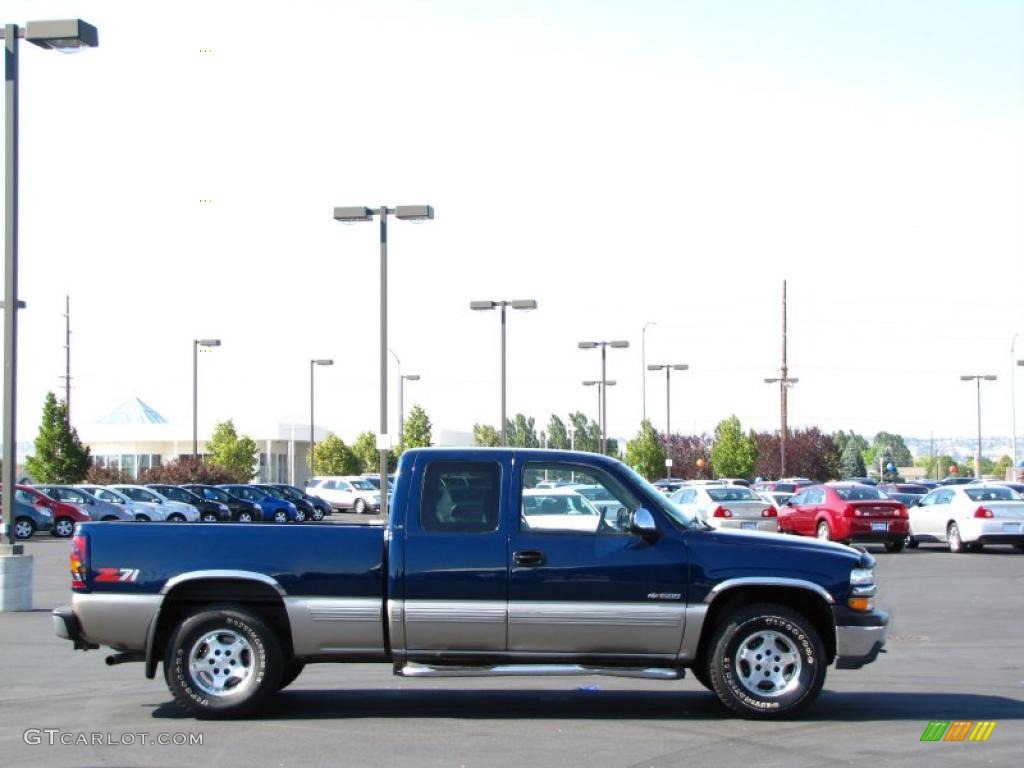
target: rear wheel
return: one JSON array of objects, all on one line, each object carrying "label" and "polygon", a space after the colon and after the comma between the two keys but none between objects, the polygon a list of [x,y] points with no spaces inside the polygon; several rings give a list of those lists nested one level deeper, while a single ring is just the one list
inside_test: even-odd
[{"label": "rear wheel", "polygon": [[910,549],[917,549],[920,543],[914,536],[908,535],[905,542],[906,547]]},{"label": "rear wheel", "polygon": [[16,538],[21,539],[28,539],[36,532],[36,525],[30,518],[24,517],[18,517],[14,524],[14,530]]},{"label": "rear wheel", "polygon": [[237,522],[252,522],[253,516],[251,512],[247,511],[243,511],[238,513],[237,518],[236,517]]},{"label": "rear wheel", "polygon": [[149,517],[143,514],[135,514],[135,520],[141,522],[149,522],[151,521]]},{"label": "rear wheel", "polygon": [[318,507],[314,507],[311,517],[313,521],[318,522],[322,521],[324,517],[324,512]]},{"label": "rear wheel", "polygon": [[288,513],[284,510],[278,510],[274,512],[273,519],[275,523],[288,523]]},{"label": "rear wheel", "polygon": [[816,535],[818,539],[827,541],[831,540],[831,533],[827,521],[823,520],[818,523],[816,531]]},{"label": "rear wheel", "polygon": [[101,521],[107,522],[116,521],[119,519],[113,515],[109,515],[102,518]]},{"label": "rear wheel", "polygon": [[73,533],[74,527],[74,523],[70,518],[62,517],[55,521],[52,533],[55,537],[64,538],[69,538]]},{"label": "rear wheel", "polygon": [[957,523],[950,522],[947,529],[947,539],[950,552],[955,553],[964,553],[966,548],[961,538],[960,532]]},{"label": "rear wheel", "polygon": [[905,541],[904,539],[885,541],[885,547],[886,551],[892,553],[899,553],[904,549]]},{"label": "rear wheel", "polygon": [[201,519],[204,522],[218,522],[218,517],[216,513],[208,512],[202,514]]},{"label": "rear wheel", "polygon": [[182,514],[178,513],[173,513],[168,515],[166,519],[169,522],[173,522],[177,523],[186,521],[186,518]]},{"label": "rear wheel", "polygon": [[297,522],[304,522],[306,519],[306,515],[305,511],[301,509],[297,509],[295,518]]},{"label": "rear wheel", "polygon": [[357,514],[362,515],[366,510],[366,503],[361,497],[354,502],[353,511]]},{"label": "rear wheel", "polygon": [[206,719],[242,717],[256,709],[280,686],[284,669],[284,660],[278,636],[261,618],[234,606],[219,606],[200,611],[183,620],[176,630],[168,646],[165,662],[165,674],[169,688],[177,703],[191,715]]},{"label": "rear wheel", "polygon": [[708,672],[713,689],[725,706],[745,718],[772,719],[791,716],[806,708],[816,699],[824,683],[826,667],[824,646],[814,625],[802,615],[786,607],[775,604],[763,603],[741,608],[728,617],[716,631],[709,646],[712,654]]}]

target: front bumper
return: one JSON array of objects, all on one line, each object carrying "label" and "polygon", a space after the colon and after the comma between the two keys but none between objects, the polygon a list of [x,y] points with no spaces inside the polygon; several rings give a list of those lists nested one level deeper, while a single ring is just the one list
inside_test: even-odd
[{"label": "front bumper", "polygon": [[834,606],[833,611],[836,627],[836,668],[841,669],[856,669],[872,662],[883,652],[887,636],[889,617],[884,611],[856,612],[842,606]]}]

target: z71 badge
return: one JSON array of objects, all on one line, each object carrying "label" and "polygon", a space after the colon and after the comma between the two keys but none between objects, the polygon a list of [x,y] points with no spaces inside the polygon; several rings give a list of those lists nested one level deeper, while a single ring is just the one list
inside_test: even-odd
[{"label": "z71 badge", "polygon": [[101,582],[135,582],[139,575],[140,569],[118,568],[100,568],[94,581]]}]

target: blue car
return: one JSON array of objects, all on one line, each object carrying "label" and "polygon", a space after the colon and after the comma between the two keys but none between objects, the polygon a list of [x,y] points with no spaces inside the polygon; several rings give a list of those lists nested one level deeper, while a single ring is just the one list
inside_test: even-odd
[{"label": "blue car", "polygon": [[256,503],[260,508],[264,520],[280,523],[300,520],[296,506],[292,503],[275,497],[268,492],[259,487],[247,484],[223,484],[216,486],[231,494],[245,500]]}]

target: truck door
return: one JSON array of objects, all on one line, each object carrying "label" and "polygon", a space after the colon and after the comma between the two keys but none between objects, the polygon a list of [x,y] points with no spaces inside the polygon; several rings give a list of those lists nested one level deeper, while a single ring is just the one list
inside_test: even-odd
[{"label": "truck door", "polygon": [[[564,460],[514,463],[511,502],[515,506],[510,525],[508,549],[510,563],[508,644],[510,653],[552,658],[590,656],[594,657],[637,656],[675,658],[680,649],[687,592],[687,554],[683,544],[663,538],[651,543],[629,532],[629,514],[641,505],[626,484],[602,469]],[[620,504],[597,507],[572,488],[574,484],[602,486]],[[568,483],[556,488],[536,488],[544,479]]]},{"label": "truck door", "polygon": [[508,585],[506,493],[502,493],[506,471],[499,459],[480,461],[477,453],[472,460],[418,460],[411,479],[406,518],[403,605],[406,653],[503,653],[506,649]]}]

